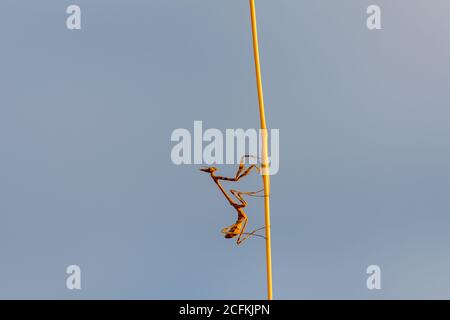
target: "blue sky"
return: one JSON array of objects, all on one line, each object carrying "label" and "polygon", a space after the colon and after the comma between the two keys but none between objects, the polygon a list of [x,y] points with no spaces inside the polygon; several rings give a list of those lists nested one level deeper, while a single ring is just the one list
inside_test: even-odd
[{"label": "blue sky", "polygon": [[[0,235],[0,298],[116,299],[257,299],[265,297],[264,241],[253,239],[240,247],[222,237],[219,230],[235,221],[235,215],[208,178],[192,166],[175,166],[170,159],[172,131],[177,128],[191,129],[195,120],[202,120],[206,128],[255,128],[259,125],[247,1],[165,0],[30,1],[5,0],[0,3],[0,33],[2,41],[0,53]],[[274,297],[282,299],[331,299],[450,298],[450,215],[449,86],[450,82],[448,1],[366,1],[356,0],[334,1],[257,0],[257,5],[268,127],[280,129],[280,172],[272,178],[272,218]],[[82,291],[68,291],[65,286],[65,268],[72,263],[82,268]],[[82,30],[67,31],[65,8],[74,2],[82,8]],[[382,291],[369,291],[366,287],[366,266],[377,263],[382,269]],[[366,28],[366,7],[375,2],[382,8],[382,30],[370,31]],[[263,224],[261,199],[251,199],[248,212],[252,229]],[[258,190],[261,181],[253,176],[237,188]],[[224,165],[222,172],[232,174],[236,167]]]}]

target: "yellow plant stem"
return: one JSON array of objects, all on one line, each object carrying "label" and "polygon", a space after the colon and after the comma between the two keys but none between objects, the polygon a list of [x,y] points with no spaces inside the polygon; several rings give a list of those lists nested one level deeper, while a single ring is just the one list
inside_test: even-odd
[{"label": "yellow plant stem", "polygon": [[258,38],[255,5],[254,0],[249,0],[251,16],[252,31],[254,55],[258,96],[261,133],[262,139],[262,173],[264,189],[265,221],[266,251],[267,284],[267,294],[268,300],[272,300],[272,272],[271,249],[270,211],[270,179],[268,155],[268,139],[266,123],[262,81],[261,75]]}]

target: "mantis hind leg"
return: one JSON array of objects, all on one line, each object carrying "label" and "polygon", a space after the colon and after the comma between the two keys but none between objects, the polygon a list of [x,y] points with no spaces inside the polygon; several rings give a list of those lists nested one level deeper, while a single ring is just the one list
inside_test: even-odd
[{"label": "mantis hind leg", "polygon": [[[262,227],[254,230],[250,233],[246,233],[244,232],[247,224],[247,222],[246,220],[239,235],[238,239],[236,241],[237,245],[239,245],[241,244],[250,237],[253,236],[257,236],[266,239],[265,236],[260,235],[256,234],[256,232],[265,228],[266,227]],[[245,235],[244,236],[244,237],[241,236]]]},{"label": "mantis hind leg", "polygon": [[[236,232],[230,231],[232,228],[236,226],[236,224],[233,224],[229,226],[222,229],[220,233],[227,235],[231,235],[238,236],[236,243],[239,245],[246,240],[251,236],[253,236],[260,237],[265,239],[265,236],[260,235],[255,233],[256,232],[265,228],[266,227],[262,227],[254,230],[250,233],[246,233],[245,230],[245,226],[246,228],[247,220],[240,231],[241,232]],[[244,236],[242,239],[240,237]]]}]

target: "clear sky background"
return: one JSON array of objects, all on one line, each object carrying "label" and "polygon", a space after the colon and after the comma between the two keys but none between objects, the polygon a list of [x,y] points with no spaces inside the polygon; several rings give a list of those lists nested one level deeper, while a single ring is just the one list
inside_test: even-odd
[{"label": "clear sky background", "polygon": [[[248,4],[246,0],[150,0],[43,1],[1,0],[0,13],[0,298],[207,299],[257,299],[266,297],[264,240],[254,238],[240,247],[222,237],[219,230],[235,221],[235,213],[196,165],[174,166],[170,159],[172,130],[180,127],[192,130],[193,120],[202,120],[206,128],[256,128],[258,121]],[[257,0],[257,7],[268,125],[281,131],[280,172],[272,178],[272,221],[274,297],[281,299],[343,298],[450,298],[450,39],[449,1],[357,0],[333,1]],[[382,31],[369,31],[366,27],[366,7],[374,2],[382,7]],[[74,2],[82,7],[82,31],[66,30],[66,7]],[[65,268],[72,263],[82,267],[82,291],[67,291]],[[366,266],[376,264],[382,268],[382,291],[369,291],[366,287]],[[249,207],[250,229],[263,225],[262,199],[251,199]],[[262,182],[254,176],[237,188],[256,191]],[[231,174],[235,166],[226,166],[222,172]]]}]

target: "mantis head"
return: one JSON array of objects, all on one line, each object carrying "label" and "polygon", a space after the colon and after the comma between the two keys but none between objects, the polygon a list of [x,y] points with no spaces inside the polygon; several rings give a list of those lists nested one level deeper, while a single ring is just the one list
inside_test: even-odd
[{"label": "mantis head", "polygon": [[212,173],[216,171],[218,169],[214,167],[202,167],[204,168],[200,168],[199,170],[207,173]]}]

